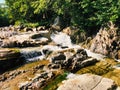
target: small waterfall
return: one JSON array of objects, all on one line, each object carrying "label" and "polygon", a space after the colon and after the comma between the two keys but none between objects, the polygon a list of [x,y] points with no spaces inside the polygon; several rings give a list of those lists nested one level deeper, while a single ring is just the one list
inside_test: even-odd
[{"label": "small waterfall", "polygon": [[85,51],[86,51],[88,56],[91,57],[98,59],[96,60],[101,60],[105,58],[107,56],[105,56],[101,54],[94,53],[89,50],[85,49]]},{"label": "small waterfall", "polygon": [[[41,60],[46,58],[46,56],[49,52],[54,51],[59,51],[72,48],[76,49],[81,48],[81,46],[73,44],[71,41],[70,36],[67,35],[67,34],[60,32],[56,34],[52,33],[51,35],[51,39],[57,44],[62,46],[66,46],[69,47],[64,49],[59,46],[49,45],[45,45],[42,47],[31,47],[22,49],[21,52],[22,55],[28,62],[31,61]],[[105,56],[103,55],[94,53],[86,49],[84,50],[87,52],[88,56],[95,58],[99,60],[103,59]],[[48,53],[46,53],[47,51]]]},{"label": "small waterfall", "polygon": [[58,51],[62,50],[62,48],[57,46],[49,45],[45,45],[42,49],[42,50],[46,50],[44,49],[51,51],[57,51],[58,49]]},{"label": "small waterfall", "polygon": [[[63,46],[68,46],[70,48],[81,48],[81,46],[73,44],[70,38],[71,37],[66,34],[61,32],[60,33],[54,34],[51,35],[51,39],[57,44],[59,44]],[[87,53],[89,57],[91,57],[95,58],[99,60],[101,60],[105,58],[105,56],[101,54],[94,53],[89,50],[85,49],[85,50]],[[83,47],[83,49],[84,49],[84,48]]]},{"label": "small waterfall", "polygon": [[27,62],[41,60],[42,58],[43,60],[45,56],[44,53],[39,49],[41,48],[36,47],[38,48],[32,48],[22,49],[21,51],[22,57],[26,59]]},{"label": "small waterfall", "polygon": [[60,32],[56,34],[52,33],[51,35],[51,39],[57,44],[64,46],[72,46],[73,45],[71,41],[70,36],[67,35],[67,34]]},{"label": "small waterfall", "polygon": [[45,52],[45,50],[49,52],[49,51],[53,51],[62,50],[60,47],[56,46],[48,45],[46,45],[42,47],[33,47],[25,48],[21,49],[21,53],[23,58],[26,58],[24,59],[28,62],[40,60],[45,59],[47,54],[49,54]]}]

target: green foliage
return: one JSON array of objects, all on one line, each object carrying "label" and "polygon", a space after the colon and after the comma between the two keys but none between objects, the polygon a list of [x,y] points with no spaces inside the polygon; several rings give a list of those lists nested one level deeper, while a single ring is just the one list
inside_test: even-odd
[{"label": "green foliage", "polygon": [[7,7],[2,7],[3,4],[0,4],[0,27],[4,26],[9,25],[9,19],[7,13],[8,10]]},{"label": "green foliage", "polygon": [[33,2],[32,1],[32,6],[35,10],[34,13],[38,13],[46,11],[48,9],[48,5],[50,2],[50,0],[37,0]]},{"label": "green foliage", "polygon": [[39,23],[37,22],[35,23],[26,23],[23,25],[30,27],[38,27],[39,25]]},{"label": "green foliage", "polygon": [[[111,21],[115,22],[119,20],[120,14],[119,15],[120,5],[120,1],[108,0],[80,0],[82,1],[76,0],[37,0],[36,3],[33,3],[33,6],[35,10],[35,13],[45,12],[47,10],[52,10],[58,15],[62,15],[64,21],[65,18],[65,21],[70,19],[66,19],[66,18],[70,18],[71,20],[69,21],[71,25],[77,26],[85,30],[94,29],[92,30],[96,29],[100,29],[99,28],[101,25],[106,23],[107,22]],[[38,2],[40,3],[37,3]]]},{"label": "green foliage", "polygon": [[37,22],[33,22],[35,23],[28,22],[24,20],[17,20],[15,23],[16,26],[18,26],[22,24],[27,27],[38,27],[40,24]]},{"label": "green foliage", "polygon": [[15,21],[15,23],[16,26],[27,23],[24,21],[26,20],[19,20]]},{"label": "green foliage", "polygon": [[103,24],[104,24],[109,21],[111,21],[116,22],[119,18],[120,17],[118,11],[119,13],[120,5],[120,4],[117,3],[120,1],[108,0],[95,0],[97,1],[91,0],[82,0],[80,1],[74,2],[73,7],[71,10],[72,23],[75,25],[77,25],[87,30],[92,29],[94,30],[94,27],[96,30],[98,26],[99,27]]},{"label": "green foliage", "polygon": [[30,6],[31,2],[30,4],[31,1],[32,0],[6,0],[6,3],[9,8],[9,12],[10,18],[13,20],[10,22],[13,22],[17,20],[26,20],[30,21],[33,16],[33,11],[31,5]]},{"label": "green foliage", "polygon": [[63,18],[63,22],[67,23],[65,24],[68,25],[73,25],[81,28],[85,30],[89,31],[93,33],[95,29],[96,30],[100,28],[99,27],[107,22],[111,21],[115,22],[119,22],[120,18],[120,13],[119,15],[120,7],[120,0],[117,1],[113,0],[6,0],[6,4],[8,5],[9,9],[9,17],[11,18],[12,22],[19,20],[19,21],[24,20],[31,23],[38,22],[41,24],[44,23],[44,25],[49,24],[52,22],[55,17],[59,15]]}]

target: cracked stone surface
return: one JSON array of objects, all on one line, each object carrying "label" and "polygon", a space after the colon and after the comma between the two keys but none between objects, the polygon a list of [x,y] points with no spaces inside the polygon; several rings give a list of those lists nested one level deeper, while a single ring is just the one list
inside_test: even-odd
[{"label": "cracked stone surface", "polygon": [[59,87],[57,90],[116,90],[116,86],[113,80],[101,77],[102,76],[88,74],[85,74],[81,75],[75,75],[71,78],[67,79],[69,80],[64,81],[62,85],[60,86]]}]

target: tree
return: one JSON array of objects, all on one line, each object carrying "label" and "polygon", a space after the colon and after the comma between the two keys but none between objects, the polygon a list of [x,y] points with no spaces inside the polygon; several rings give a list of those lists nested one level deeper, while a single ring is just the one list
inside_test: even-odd
[{"label": "tree", "polygon": [[0,27],[9,25],[9,19],[7,13],[8,10],[5,4],[0,4]]},{"label": "tree", "polygon": [[60,15],[63,19],[64,24],[65,26],[72,25],[76,26],[91,33],[93,33],[99,29],[101,25],[106,23],[110,21],[116,22],[118,23],[120,19],[120,12],[119,14],[120,8],[120,1],[110,0],[6,0],[6,2],[9,8],[10,14],[11,17],[13,21],[20,20],[26,21],[29,22],[40,22],[46,24],[50,24],[56,16]]},{"label": "tree", "polygon": [[26,20],[30,21],[33,15],[32,11],[33,13],[33,11],[31,7],[30,2],[32,0],[6,0],[6,3],[9,8],[9,14],[12,21],[22,20],[20,21],[25,20]]}]

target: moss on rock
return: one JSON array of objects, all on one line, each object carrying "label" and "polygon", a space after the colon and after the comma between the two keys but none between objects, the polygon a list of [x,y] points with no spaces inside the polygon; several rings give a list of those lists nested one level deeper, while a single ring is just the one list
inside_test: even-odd
[{"label": "moss on rock", "polygon": [[113,60],[107,59],[105,61],[101,61],[92,66],[89,66],[85,68],[80,69],[77,73],[78,74],[91,73],[99,75],[102,75],[110,71],[115,70],[111,67],[115,64],[117,63]]},{"label": "moss on rock", "polygon": [[114,61],[116,60],[106,58],[104,61],[101,61],[92,66],[90,66],[80,69],[77,73],[77,74],[81,74],[90,73],[103,76],[104,77],[109,78],[115,81],[115,82],[119,87],[120,85],[120,69],[117,69],[113,68],[115,65],[119,63],[119,62]]}]

